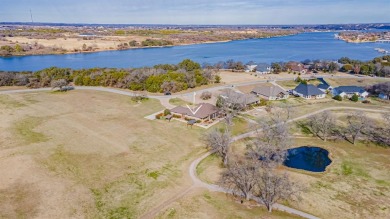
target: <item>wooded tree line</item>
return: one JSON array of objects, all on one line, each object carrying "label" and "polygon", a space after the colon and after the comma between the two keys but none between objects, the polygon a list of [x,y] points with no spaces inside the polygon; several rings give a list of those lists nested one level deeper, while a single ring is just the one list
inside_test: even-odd
[{"label": "wooded tree line", "polygon": [[382,116],[383,125],[370,119],[364,112],[359,111],[347,113],[346,117],[344,118],[345,122],[340,122],[341,120],[336,118],[331,111],[324,111],[324,112],[310,116],[307,121],[299,124],[306,133],[310,133],[325,141],[331,138],[334,139],[343,139],[353,144],[356,144],[358,140],[365,141],[370,141],[386,147],[390,147],[390,125],[390,113],[383,113]]},{"label": "wooded tree line", "polygon": [[365,61],[355,60],[351,59],[347,57],[343,57],[338,60],[339,63],[343,64],[343,67],[339,70],[346,72],[352,72],[356,74],[370,75],[374,75],[382,77],[390,77],[390,55],[386,55],[381,57],[377,57],[370,61],[364,62]]},{"label": "wooded tree line", "polygon": [[[370,61],[365,61],[355,60],[345,57],[340,58],[337,62],[343,66],[341,67],[335,62],[323,60],[313,60],[307,59],[299,63],[304,65],[309,66],[308,69],[314,71],[333,72],[338,71],[347,72],[351,72],[357,74],[370,75],[374,75],[382,77],[390,77],[390,55],[386,55],[381,57],[377,57]],[[270,64],[274,74],[275,73],[279,73],[284,71],[288,71],[289,67],[292,62],[275,62]]]},{"label": "wooded tree line", "polygon": [[83,86],[102,86],[122,88],[137,91],[162,92],[176,92],[215,82],[221,80],[217,77],[217,72],[210,69],[201,69],[200,64],[188,59],[186,59],[176,65],[169,64],[161,65],[157,65],[151,68],[122,69],[110,68],[96,68],[76,70],[68,68],[61,68],[53,67],[34,72],[21,72],[19,73],[5,72],[0,73],[0,86],[10,86],[14,85],[23,86],[27,86],[32,88],[49,87],[53,80],[65,79],[68,83],[72,82],[76,85]]}]

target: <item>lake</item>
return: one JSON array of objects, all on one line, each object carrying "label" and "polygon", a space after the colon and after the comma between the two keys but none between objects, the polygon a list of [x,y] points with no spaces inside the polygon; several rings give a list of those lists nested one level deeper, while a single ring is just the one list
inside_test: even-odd
[{"label": "lake", "polygon": [[53,66],[62,67],[69,67],[74,69],[100,67],[113,67],[122,68],[152,66],[156,64],[166,63],[175,64],[186,58],[194,60],[200,63],[214,63],[231,59],[244,62],[253,61],[261,63],[268,63],[282,61],[302,61],[306,59],[315,59],[336,60],[343,56],[366,61],[378,56],[384,55],[374,50],[376,48],[383,48],[390,51],[390,43],[366,43],[356,44],[334,39],[334,32],[314,32],[282,37],[242,40],[223,43],[202,44],[161,48],[148,48],[117,51],[111,51],[92,53],[57,55],[47,55],[14,57],[0,58],[0,70],[11,71],[20,71],[25,70],[34,71]]}]

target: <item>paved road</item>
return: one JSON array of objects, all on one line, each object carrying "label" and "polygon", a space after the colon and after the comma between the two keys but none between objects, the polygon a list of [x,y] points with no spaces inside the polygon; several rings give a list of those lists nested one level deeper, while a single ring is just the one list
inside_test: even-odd
[{"label": "paved road", "polygon": [[[377,112],[381,113],[386,112],[390,112],[390,108],[389,110],[381,109],[373,109],[354,107],[330,107],[306,114],[302,116],[291,119],[286,122],[289,123],[303,119],[313,115],[319,113],[330,110],[345,110],[347,109],[364,111],[373,112]],[[234,137],[233,140],[234,141],[249,137],[253,137],[256,133],[256,131],[252,131]]]},{"label": "paved road", "polygon": [[[80,90],[91,90],[109,92],[129,96],[133,96],[138,93],[127,90],[124,90],[105,87],[87,86],[75,86],[75,89]],[[261,80],[256,80],[248,82],[234,83],[227,85],[222,85],[209,88],[205,88],[197,91],[196,92],[212,91],[216,91],[221,89],[242,86],[252,85],[262,83],[266,83],[271,80],[265,79],[259,79]],[[0,94],[7,94],[27,92],[48,91],[52,88],[39,88],[37,89],[30,89],[12,90],[8,90],[0,91]],[[162,95],[148,95],[149,98],[158,99],[168,99],[185,96],[189,95],[193,95],[193,91],[185,93],[175,94],[166,96]],[[327,78],[357,78],[356,76],[346,75],[338,76],[324,75],[320,77]],[[288,78],[284,78],[272,80],[273,81],[286,81],[293,80],[297,77],[290,77]],[[309,78],[313,76],[304,76],[304,75],[300,78]]]}]

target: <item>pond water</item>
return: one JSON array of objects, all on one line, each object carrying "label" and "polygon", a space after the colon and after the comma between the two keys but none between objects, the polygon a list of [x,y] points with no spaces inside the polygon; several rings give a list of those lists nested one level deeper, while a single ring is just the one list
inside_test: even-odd
[{"label": "pond water", "polygon": [[322,148],[318,147],[306,146],[296,148],[288,149],[287,154],[287,158],[283,165],[293,168],[305,170],[313,172],[321,172],[325,171],[326,167],[332,162],[329,157],[329,152]]}]

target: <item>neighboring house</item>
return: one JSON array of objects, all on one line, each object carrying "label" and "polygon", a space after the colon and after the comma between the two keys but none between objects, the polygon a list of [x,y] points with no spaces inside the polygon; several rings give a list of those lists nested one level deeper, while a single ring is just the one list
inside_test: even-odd
[{"label": "neighboring house", "polygon": [[267,100],[276,100],[287,99],[289,95],[287,91],[286,91],[280,87],[272,84],[263,84],[265,85],[257,86],[250,92],[258,96]]},{"label": "neighboring house", "polygon": [[239,93],[231,89],[227,89],[223,91],[220,96],[226,101],[231,104],[241,104],[242,106],[246,106],[259,103],[259,99],[256,95],[252,94],[247,94]]},{"label": "neighboring house", "polygon": [[307,73],[307,69],[305,69],[305,66],[301,63],[294,62],[291,62],[287,63],[288,68],[292,71],[295,72],[302,73],[300,74],[305,74]]},{"label": "neighboring house", "polygon": [[329,91],[333,89],[332,86],[331,86],[322,78],[316,78],[322,83],[318,85],[317,84],[317,89],[318,87],[321,91],[325,92]]},{"label": "neighboring house", "polygon": [[299,96],[306,99],[320,99],[325,98],[325,93],[315,86],[310,84],[304,84],[300,83],[293,91],[293,94],[297,96]]},{"label": "neighboring house", "polygon": [[211,104],[207,103],[200,103],[202,104],[198,104],[196,107],[189,109],[191,108],[180,106],[178,106],[170,110],[172,114],[181,116],[183,118],[187,117],[191,119],[201,120],[214,119],[218,117],[219,115],[220,109],[215,106]]},{"label": "neighboring house", "polygon": [[271,72],[271,65],[265,63],[261,63],[257,65],[256,69],[256,73],[259,74],[270,74]]},{"label": "neighboring house", "polygon": [[390,96],[383,93],[381,93],[377,96],[381,99],[388,100],[390,100]]},{"label": "neighboring house", "polygon": [[255,72],[256,70],[257,65],[246,65],[245,73],[246,72]]},{"label": "neighboring house", "polygon": [[339,95],[344,98],[345,97],[350,98],[355,94],[359,96],[361,98],[365,98],[367,97],[369,93],[362,87],[356,86],[340,86],[333,89],[333,96]]}]

